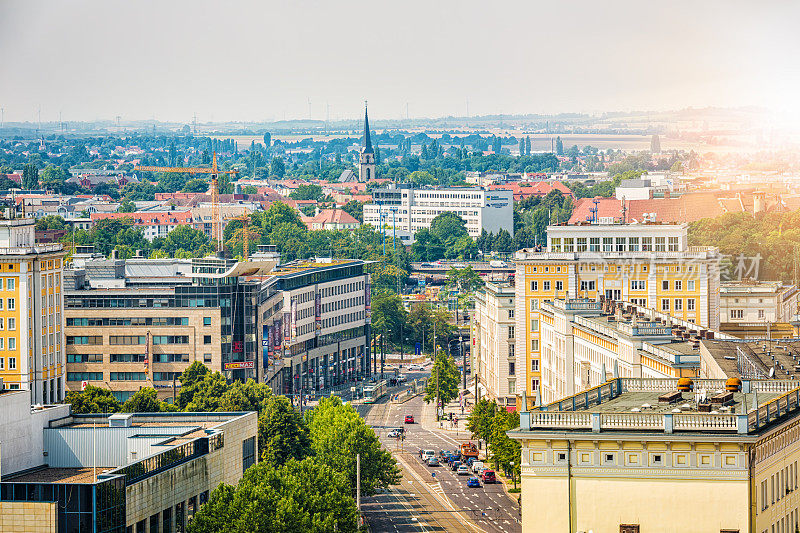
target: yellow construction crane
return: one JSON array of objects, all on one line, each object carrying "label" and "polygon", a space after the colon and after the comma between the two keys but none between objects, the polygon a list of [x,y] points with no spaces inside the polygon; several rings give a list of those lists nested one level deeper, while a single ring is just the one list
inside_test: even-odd
[{"label": "yellow construction crane", "polygon": [[143,171],[173,173],[204,174],[210,174],[211,180],[210,186],[212,201],[212,238],[217,244],[217,249],[222,251],[222,237],[220,213],[219,201],[218,178],[218,174],[236,174],[240,171],[236,169],[230,170],[218,170],[216,153],[214,151],[212,165],[210,168],[204,167],[169,167],[147,166],[135,166],[133,170]]},{"label": "yellow construction crane", "polygon": [[230,221],[241,221],[243,224],[242,228],[243,232],[243,261],[249,261],[249,228],[250,216],[246,214],[237,217],[231,218]]}]

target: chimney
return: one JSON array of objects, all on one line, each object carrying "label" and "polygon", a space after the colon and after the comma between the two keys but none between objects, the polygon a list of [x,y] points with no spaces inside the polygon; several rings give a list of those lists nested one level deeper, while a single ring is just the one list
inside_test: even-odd
[{"label": "chimney", "polygon": [[669,189],[670,188],[667,188],[664,193],[664,199],[667,200],[671,199],[671,193]]}]

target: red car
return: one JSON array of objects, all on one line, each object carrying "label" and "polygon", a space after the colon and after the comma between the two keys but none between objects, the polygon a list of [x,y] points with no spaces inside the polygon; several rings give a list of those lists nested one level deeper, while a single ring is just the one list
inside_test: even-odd
[{"label": "red car", "polygon": [[496,479],[495,472],[492,470],[488,469],[484,470],[481,476],[484,483],[484,484],[489,483],[496,483]]},{"label": "red car", "polygon": [[404,419],[405,424],[412,424],[414,423],[414,419],[413,415],[405,415],[405,421]]}]

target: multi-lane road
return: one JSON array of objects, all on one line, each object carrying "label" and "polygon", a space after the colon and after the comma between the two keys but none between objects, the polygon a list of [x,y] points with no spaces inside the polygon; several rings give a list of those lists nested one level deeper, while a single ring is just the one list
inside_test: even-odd
[{"label": "multi-lane road", "polygon": [[[396,458],[402,474],[402,482],[388,491],[362,499],[362,508],[374,532],[421,532],[446,531],[475,533],[480,531],[509,533],[521,531],[519,507],[504,491],[501,484],[482,485],[479,489],[466,487],[467,476],[457,476],[447,465],[429,468],[420,461],[418,453],[420,449],[434,449],[437,453],[443,449],[456,450],[469,436],[464,433],[457,434],[423,427],[423,416],[430,427],[435,427],[433,407],[424,404],[421,397],[415,397],[402,404],[391,402],[384,398],[376,404],[355,406],[359,412],[375,430],[381,442]],[[386,436],[389,430],[395,427],[406,427],[406,439],[402,442]],[[405,425],[404,419],[408,413],[414,416],[416,423]],[[408,374],[409,381],[423,374]]]}]

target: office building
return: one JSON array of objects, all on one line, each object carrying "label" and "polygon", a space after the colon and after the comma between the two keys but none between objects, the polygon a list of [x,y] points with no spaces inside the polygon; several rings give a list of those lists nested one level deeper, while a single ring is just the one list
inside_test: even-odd
[{"label": "office building", "polygon": [[[67,390],[81,390],[85,383],[110,389],[121,402],[146,385],[158,389],[160,398],[170,401],[181,383],[176,378],[196,360],[232,380],[252,379],[270,384],[275,392],[288,393],[299,391],[302,378],[305,390],[320,390],[361,378],[369,369],[366,347],[368,278],[363,261],[305,260],[276,267],[278,255],[265,251],[244,262],[215,258],[110,260],[90,254],[76,254],[72,268],[65,273]],[[293,381],[290,368],[303,364]]]},{"label": "office building", "polygon": [[[517,361],[518,389],[522,393],[521,383],[525,383],[524,389],[531,398],[542,379],[541,321],[540,310],[544,302],[560,299],[571,300],[580,298],[622,301],[655,310],[706,329],[719,330],[719,251],[713,247],[688,247],[687,225],[635,224],[549,225],[547,251],[521,250],[516,253],[515,296],[517,324],[515,335]],[[558,369],[563,376],[570,372],[565,369]]]},{"label": "office building", "polygon": [[371,374],[368,344],[370,321],[370,292],[369,275],[364,271],[365,262],[360,260],[311,259],[292,262],[280,266],[273,271],[277,296],[263,306],[261,312],[265,370],[264,380],[278,393],[291,394],[324,390],[361,379]]},{"label": "office building", "polygon": [[484,288],[476,292],[471,336],[473,342],[472,353],[475,360],[472,367],[476,369],[481,395],[495,401],[502,406],[516,406],[517,386],[516,358],[514,341],[516,324],[513,284],[500,282],[487,282]]},{"label": "office building", "polygon": [[465,221],[467,231],[471,237],[478,238],[483,230],[495,234],[504,229],[513,236],[513,191],[505,190],[488,190],[478,187],[429,188],[415,189],[410,185],[390,183],[387,187],[373,190],[372,195],[373,203],[364,205],[364,223],[379,228],[386,226],[412,234],[423,228],[429,228],[435,217],[448,211],[457,214]]},{"label": "office building", "polygon": [[62,281],[63,260],[65,253],[61,244],[35,244],[35,221],[31,218],[0,218],[0,377],[8,390],[29,390],[29,405],[60,402],[65,396],[65,347],[62,313],[63,304]]},{"label": "office building", "polygon": [[236,485],[248,467],[257,462],[257,412],[214,413],[168,413],[72,414],[68,404],[31,408],[27,392],[3,391],[0,395],[4,407],[0,412],[0,439],[3,443],[0,489],[0,532],[100,532],[121,533],[132,532],[169,533],[185,531],[186,524],[221,483]]},{"label": "office building", "polygon": [[259,295],[271,286],[269,275],[276,261],[252,261],[247,263],[215,258],[177,259],[107,259],[89,254],[78,254],[74,257],[73,268],[65,272],[65,298],[67,373],[67,390],[80,390],[85,383],[110,389],[120,401],[124,401],[143,386],[158,388],[161,399],[171,399],[175,392],[176,378],[194,361],[202,362],[212,370],[222,372],[230,379],[257,379],[256,368],[261,352],[257,336]]},{"label": "office building", "polygon": [[797,436],[800,404],[800,385],[797,380],[699,379],[651,379],[617,377],[578,394],[520,413],[520,428],[507,433],[521,443],[521,479],[522,531],[581,531],[635,533],[651,531],[746,532],[792,532],[798,527],[800,441]]}]

